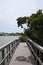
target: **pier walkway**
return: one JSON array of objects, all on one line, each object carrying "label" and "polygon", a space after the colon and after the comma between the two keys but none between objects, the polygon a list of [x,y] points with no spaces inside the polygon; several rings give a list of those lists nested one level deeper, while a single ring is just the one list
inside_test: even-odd
[{"label": "pier walkway", "polygon": [[10,65],[35,65],[33,57],[31,54],[31,53],[26,43],[22,42],[21,41],[17,48],[13,55],[13,56],[9,64]]}]

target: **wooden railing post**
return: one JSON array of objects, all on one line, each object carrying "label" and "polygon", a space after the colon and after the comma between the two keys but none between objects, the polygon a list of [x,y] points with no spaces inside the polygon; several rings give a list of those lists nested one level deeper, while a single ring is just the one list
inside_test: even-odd
[{"label": "wooden railing post", "polygon": [[11,59],[13,55],[13,42],[11,45],[11,50],[12,48],[11,53]]},{"label": "wooden railing post", "polygon": [[[4,48],[2,51],[2,59],[3,59],[5,54],[4,53]],[[5,61],[3,61],[2,65],[5,65]]]},{"label": "wooden railing post", "polygon": [[39,57],[43,63],[43,53],[41,51],[39,54]]},{"label": "wooden railing post", "polygon": [[[9,61],[9,57],[7,56],[7,64]],[[8,45],[7,47],[7,53],[8,55]]]},{"label": "wooden railing post", "polygon": [[13,40],[13,53],[15,49],[15,42]]},{"label": "wooden railing post", "polygon": [[15,49],[15,44],[13,40],[13,54]]},{"label": "wooden railing post", "polygon": [[[37,59],[37,56],[36,58],[36,64],[39,65],[39,63]],[[36,54],[38,57],[38,51],[36,47]]]},{"label": "wooden railing post", "polygon": [[[9,46],[9,52],[10,50],[10,44]],[[10,58],[10,52],[9,54],[9,60]]]}]

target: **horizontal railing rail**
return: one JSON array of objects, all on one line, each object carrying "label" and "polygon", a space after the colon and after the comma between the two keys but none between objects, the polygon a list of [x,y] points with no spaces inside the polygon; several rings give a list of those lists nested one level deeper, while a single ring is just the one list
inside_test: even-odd
[{"label": "horizontal railing rail", "polygon": [[0,65],[9,65],[9,63],[13,55],[13,54],[17,47],[20,41],[18,38],[17,40],[9,41],[11,42],[7,43],[1,47],[0,48]]},{"label": "horizontal railing rail", "polygon": [[36,65],[43,65],[43,47],[34,42],[30,39],[26,39],[26,42],[31,51],[35,61]]}]

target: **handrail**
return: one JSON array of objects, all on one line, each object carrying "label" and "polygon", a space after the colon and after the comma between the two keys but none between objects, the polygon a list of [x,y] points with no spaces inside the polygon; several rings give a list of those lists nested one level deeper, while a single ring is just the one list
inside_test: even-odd
[{"label": "handrail", "polygon": [[9,42],[0,47],[0,51],[4,48],[6,47],[14,41],[16,40],[13,40]]},{"label": "handrail", "polygon": [[[14,52],[20,41],[18,38],[17,40],[13,40],[6,44],[0,47],[0,52],[2,52],[1,56],[2,54],[2,60],[0,61],[0,65],[4,65],[8,65],[12,57]],[[4,53],[7,52],[7,54]],[[7,60],[7,61],[4,60],[8,59]],[[6,48],[6,52],[5,50]],[[8,64],[6,64],[6,63],[7,63]]]},{"label": "handrail", "polygon": [[[1,47],[0,48],[1,53],[2,52],[1,56],[2,54],[2,60],[0,61],[0,65],[8,65],[12,57],[14,52],[18,45],[20,41],[18,38],[17,40],[13,40],[6,44]],[[26,39],[26,42],[32,53],[32,54],[34,57],[36,64],[37,65],[43,65],[43,47],[34,42],[30,39]],[[5,48],[7,50],[7,54],[5,56]],[[8,64],[5,63],[6,61],[7,58],[7,62]]]},{"label": "handrail", "polygon": [[30,39],[26,39],[30,42],[38,49],[43,53],[43,47],[39,45],[35,42],[34,42]]},{"label": "handrail", "polygon": [[7,57],[8,56],[12,49],[11,49],[3,59],[0,63],[1,65],[3,62]]},{"label": "handrail", "polygon": [[43,47],[34,42],[30,39],[26,39],[27,44],[31,51],[36,63],[36,65],[43,65]]}]

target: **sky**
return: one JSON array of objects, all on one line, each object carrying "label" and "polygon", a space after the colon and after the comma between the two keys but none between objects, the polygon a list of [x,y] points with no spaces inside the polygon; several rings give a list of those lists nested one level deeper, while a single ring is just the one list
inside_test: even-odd
[{"label": "sky", "polygon": [[23,32],[25,30],[20,27],[18,28],[16,19],[19,17],[24,16],[30,16],[31,14],[36,12],[40,9],[42,9],[43,11],[43,0],[0,0],[0,32],[5,32],[12,33],[13,32],[14,33],[19,32]]}]

